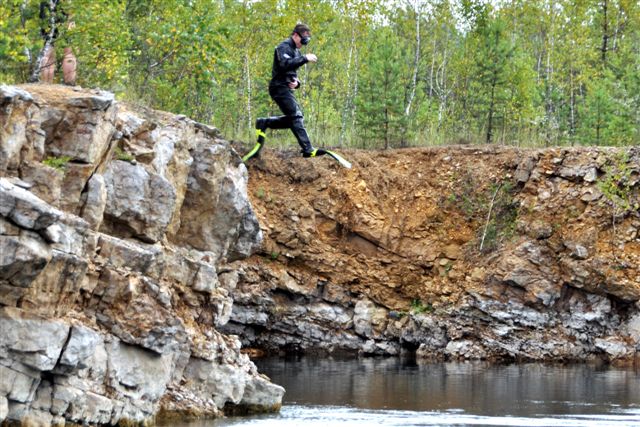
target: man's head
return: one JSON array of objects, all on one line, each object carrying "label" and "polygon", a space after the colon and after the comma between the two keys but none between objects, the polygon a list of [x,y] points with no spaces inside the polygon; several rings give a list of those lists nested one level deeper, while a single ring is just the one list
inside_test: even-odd
[{"label": "man's head", "polygon": [[298,23],[294,28],[292,32],[292,38],[296,45],[298,49],[303,45],[308,44],[311,38],[310,33],[310,28],[306,24]]}]

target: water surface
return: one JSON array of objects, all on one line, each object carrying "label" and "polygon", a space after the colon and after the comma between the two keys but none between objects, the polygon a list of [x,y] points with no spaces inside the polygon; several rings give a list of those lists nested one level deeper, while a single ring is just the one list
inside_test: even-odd
[{"label": "water surface", "polygon": [[187,424],[191,427],[246,426],[258,427],[265,426],[434,426],[464,425],[509,426],[585,426],[640,427],[640,373],[632,368],[626,369],[580,365],[565,366],[534,364],[493,365],[481,362],[459,363],[419,363],[394,358],[346,360],[304,357],[291,359],[269,358],[256,361],[258,368],[287,390],[281,413],[247,418],[233,418]]}]

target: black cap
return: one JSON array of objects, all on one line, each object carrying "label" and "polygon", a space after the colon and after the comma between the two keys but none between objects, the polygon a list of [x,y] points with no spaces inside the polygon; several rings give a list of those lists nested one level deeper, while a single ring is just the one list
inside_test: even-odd
[{"label": "black cap", "polygon": [[301,35],[306,32],[310,32],[310,28],[306,24],[300,23],[296,25],[291,34],[296,33],[300,35]]}]

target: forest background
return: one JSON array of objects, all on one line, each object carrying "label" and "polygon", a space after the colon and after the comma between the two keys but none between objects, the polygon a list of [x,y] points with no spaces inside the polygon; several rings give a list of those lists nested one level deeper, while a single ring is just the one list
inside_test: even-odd
[{"label": "forest background", "polygon": [[[460,143],[496,143],[523,146],[576,145],[640,145],[640,4],[635,0],[492,0],[155,0],[48,0],[45,4],[59,3],[65,14],[57,12],[55,47],[72,46],[78,60],[78,85],[112,90],[123,100],[185,115],[220,128],[228,139],[252,140],[255,118],[280,113],[267,94],[275,45],[289,36],[296,22],[306,22],[312,29],[312,42],[301,51],[316,54],[319,60],[298,70],[303,84],[296,94],[305,113],[305,121],[314,145],[371,148]],[[0,4],[0,83],[28,82],[44,44],[41,30],[49,31],[52,20],[40,16],[40,0],[3,0]],[[278,143],[294,143],[289,132],[273,132]],[[64,24],[71,19],[75,26]]]}]

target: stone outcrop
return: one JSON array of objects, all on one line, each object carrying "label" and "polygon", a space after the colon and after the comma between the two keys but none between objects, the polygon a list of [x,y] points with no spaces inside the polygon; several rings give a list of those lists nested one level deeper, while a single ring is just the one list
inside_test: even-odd
[{"label": "stone outcrop", "polygon": [[419,357],[441,360],[464,359],[562,361],[602,360],[621,364],[639,359],[638,319],[640,314],[640,150],[599,148],[527,149],[488,147],[443,147],[384,152],[347,151],[346,155],[356,166],[348,171],[323,158],[307,161],[264,149],[262,159],[250,164],[249,190],[265,237],[260,253],[237,263],[231,320],[223,329],[240,336],[244,345],[268,352],[339,352],[386,355],[415,351]]},{"label": "stone outcrop", "polygon": [[285,391],[260,374],[246,355],[240,352],[240,341],[217,330],[230,319],[234,283],[226,278],[235,271],[227,263],[249,255],[258,247],[262,236],[246,192],[247,172],[239,157],[215,129],[180,116],[150,111],[136,111],[114,100],[113,94],[54,86],[29,85],[20,87],[0,86],[0,420],[28,425],[62,425],[72,423],[85,425],[150,424],[158,416],[210,416],[247,411],[277,411]]}]

